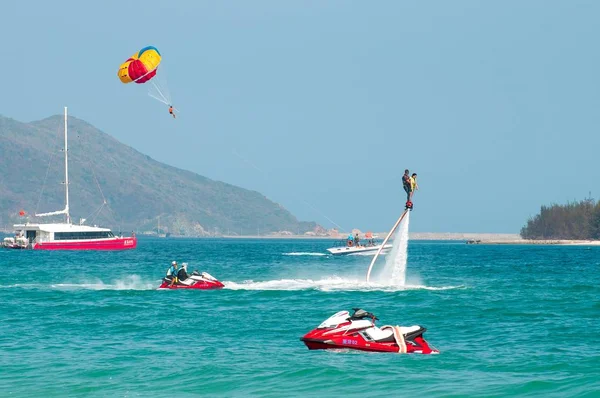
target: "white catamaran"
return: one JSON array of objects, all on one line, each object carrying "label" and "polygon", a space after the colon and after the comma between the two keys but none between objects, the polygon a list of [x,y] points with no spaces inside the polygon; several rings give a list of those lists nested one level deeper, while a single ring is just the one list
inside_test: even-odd
[{"label": "white catamaran", "polygon": [[67,118],[67,107],[64,107],[64,134],[65,192],[65,209],[47,213],[35,214],[37,218],[65,214],[65,223],[27,223],[14,225],[16,232],[15,237],[4,238],[3,246],[7,248],[23,249],[27,248],[39,250],[119,250],[132,249],[137,246],[137,239],[134,235],[129,237],[115,236],[110,229],[83,225],[83,221],[79,224],[72,224],[69,209],[68,139]]}]

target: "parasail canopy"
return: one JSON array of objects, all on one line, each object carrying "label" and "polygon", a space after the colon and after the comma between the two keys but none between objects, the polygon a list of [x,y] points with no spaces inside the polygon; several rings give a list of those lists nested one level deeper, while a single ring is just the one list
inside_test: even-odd
[{"label": "parasail canopy", "polygon": [[140,84],[151,80],[156,74],[157,69],[161,61],[161,55],[157,48],[151,46],[143,48],[138,52],[133,55],[119,67],[118,76],[122,83],[126,84],[133,82]]}]

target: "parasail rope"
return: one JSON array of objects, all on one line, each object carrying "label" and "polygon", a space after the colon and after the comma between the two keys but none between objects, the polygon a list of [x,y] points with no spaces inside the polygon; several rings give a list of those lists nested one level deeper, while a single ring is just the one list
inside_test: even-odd
[{"label": "parasail rope", "polygon": [[156,96],[150,92],[148,92],[148,95],[153,98],[157,100],[162,103],[166,104],[167,105],[171,105],[168,102],[163,99],[158,97],[159,96]]},{"label": "parasail rope", "polygon": [[[267,173],[261,169],[252,162],[238,153],[238,152],[234,147],[232,150],[232,154],[240,159],[249,165],[256,170],[260,172],[267,181],[271,181]],[[305,204],[315,211],[334,225],[338,227],[341,232],[344,228],[342,227],[317,209],[307,201],[301,197],[299,197]]]},{"label": "parasail rope", "polygon": [[339,231],[343,231],[345,229],[342,227],[330,218],[328,217],[313,206],[305,200],[303,200],[303,202],[326,219],[339,228]]},{"label": "parasail rope", "polygon": [[[164,95],[157,84],[152,79],[151,82],[154,87],[158,92],[163,99],[166,104],[170,105],[169,99]],[[150,92],[149,95],[151,95],[152,96]]]}]

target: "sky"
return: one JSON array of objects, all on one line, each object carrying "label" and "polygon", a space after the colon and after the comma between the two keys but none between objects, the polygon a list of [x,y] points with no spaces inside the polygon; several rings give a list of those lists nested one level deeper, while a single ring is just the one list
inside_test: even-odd
[{"label": "sky", "polygon": [[[259,192],[290,210],[300,220],[313,220],[326,227],[387,231],[403,210],[405,199],[400,180],[405,168],[417,173],[420,189],[415,195],[410,231],[516,233],[544,205],[600,196],[598,159],[600,116],[600,54],[598,50],[600,2],[592,1],[343,1],[327,0],[281,1],[277,0],[231,1],[36,1],[3,3],[0,30],[2,43],[0,114],[22,121],[34,121],[59,113],[66,104],[71,115],[85,120],[124,143],[161,162]],[[145,85],[122,84],[116,75],[120,63],[146,45],[155,45],[164,57],[158,75],[167,84],[174,106],[181,111],[175,121],[169,116],[166,106],[148,96]]]}]

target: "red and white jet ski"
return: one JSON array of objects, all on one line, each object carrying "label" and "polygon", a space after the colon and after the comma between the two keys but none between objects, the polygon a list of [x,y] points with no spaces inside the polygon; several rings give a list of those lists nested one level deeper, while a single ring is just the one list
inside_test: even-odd
[{"label": "red and white jet ski", "polygon": [[384,352],[406,353],[439,354],[438,350],[429,346],[422,336],[426,329],[420,326],[403,327],[399,326],[384,326],[380,328],[375,325],[375,320],[379,319],[374,315],[361,309],[353,308],[354,312],[351,316],[348,311],[341,311],[333,315],[300,339],[310,350],[319,349],[352,349],[365,351]]},{"label": "red and white jet ski", "polygon": [[217,289],[221,289],[225,286],[221,282],[206,272],[198,273],[198,271],[194,271],[186,280],[180,281],[174,284],[171,284],[171,280],[164,278],[162,283],[159,287],[159,289],[197,289],[202,290]]}]

